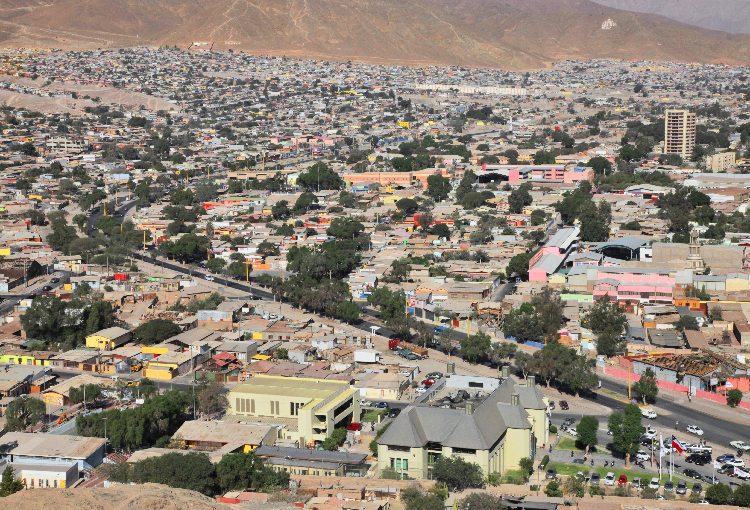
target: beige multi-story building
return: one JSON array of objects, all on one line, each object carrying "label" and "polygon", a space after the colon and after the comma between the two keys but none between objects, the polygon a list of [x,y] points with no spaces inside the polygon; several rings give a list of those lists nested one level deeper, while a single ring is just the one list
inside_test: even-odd
[{"label": "beige multi-story building", "polygon": [[695,145],[696,129],[696,114],[685,110],[666,110],[665,115],[665,131],[664,154],[678,154],[684,156],[691,156]]},{"label": "beige multi-story building", "polygon": [[413,405],[402,412],[378,441],[378,461],[380,470],[391,468],[399,474],[418,479],[430,479],[432,467],[440,457],[456,455],[480,466],[485,474],[502,473],[509,469],[518,469],[520,460],[525,457],[534,458],[536,447],[549,443],[549,401],[535,385],[535,378],[530,376],[526,386],[518,385],[508,378],[484,400],[478,403],[473,401],[466,402],[463,408],[446,408],[422,404]]},{"label": "beige multi-story building", "polygon": [[720,172],[731,168],[736,163],[736,153],[733,151],[712,154],[706,158],[706,168],[711,170],[714,172]]},{"label": "beige multi-story building", "polygon": [[351,387],[349,382],[303,378],[257,375],[238,385],[230,391],[228,397],[229,405],[228,414],[250,418],[254,421],[279,426],[279,438],[298,442],[299,446],[311,444],[325,440],[335,428],[340,428],[360,420],[360,411],[359,390]]}]

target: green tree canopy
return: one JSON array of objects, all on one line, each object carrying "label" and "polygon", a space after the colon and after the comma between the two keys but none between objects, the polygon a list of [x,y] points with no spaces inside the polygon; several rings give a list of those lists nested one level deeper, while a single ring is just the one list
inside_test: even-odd
[{"label": "green tree canopy", "polygon": [[612,434],[614,450],[625,455],[626,468],[630,468],[630,456],[635,454],[638,450],[640,446],[640,438],[643,433],[644,429],[641,423],[642,414],[640,408],[634,404],[627,404],[622,412],[615,412],[610,415],[608,421],[608,429]]},{"label": "green tree canopy", "polygon": [[474,463],[469,462],[458,456],[442,456],[434,463],[432,474],[434,479],[446,485],[450,491],[460,492],[469,488],[478,488],[483,486],[484,480],[481,467]]},{"label": "green tree canopy", "polygon": [[159,343],[180,333],[181,331],[178,325],[171,321],[158,318],[142,324],[133,331],[134,340],[139,344],[148,345]]},{"label": "green tree canopy", "polygon": [[324,163],[318,162],[311,166],[306,172],[299,175],[296,181],[298,185],[305,188],[310,191],[331,190],[339,190],[343,188],[345,183],[339,176]]},{"label": "green tree canopy", "polygon": [[658,394],[659,390],[657,383],[655,374],[651,368],[647,368],[640,378],[632,387],[633,393],[643,399],[644,406],[647,402],[647,400],[654,400]]}]

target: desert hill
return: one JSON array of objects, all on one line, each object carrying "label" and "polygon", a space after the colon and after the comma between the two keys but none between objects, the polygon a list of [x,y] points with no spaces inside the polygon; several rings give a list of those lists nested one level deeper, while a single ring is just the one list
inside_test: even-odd
[{"label": "desert hill", "polygon": [[[401,64],[443,64],[521,69],[542,68],[561,58],[611,58],[736,63],[750,63],[750,36],[729,34],[689,26],[662,16],[622,11],[587,0],[343,0],[46,0],[5,0],[10,7],[0,9],[0,46],[59,47],[73,49],[143,45],[166,45],[186,48],[193,42],[210,42],[219,50],[230,49],[291,56]],[[618,25],[606,31],[600,27],[609,18]]]}]

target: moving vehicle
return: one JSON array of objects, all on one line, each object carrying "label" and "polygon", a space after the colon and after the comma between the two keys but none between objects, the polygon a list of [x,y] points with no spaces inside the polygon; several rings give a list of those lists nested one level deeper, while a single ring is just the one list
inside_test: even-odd
[{"label": "moving vehicle", "polygon": [[56,283],[60,282],[60,278],[56,277],[50,280],[51,283]]},{"label": "moving vehicle", "polygon": [[54,288],[48,285],[45,286],[44,286],[42,290],[45,292],[50,291]]},{"label": "moving vehicle", "polygon": [[560,409],[563,410],[569,410],[569,406],[567,402],[568,401],[562,400],[558,403],[560,404]]},{"label": "moving vehicle", "polygon": [[650,419],[654,419],[658,418],[656,413],[653,409],[647,408],[641,408],[641,413],[643,417]]},{"label": "moving vehicle", "polygon": [[747,444],[743,441],[732,441],[728,444],[737,450],[741,450],[745,451],[750,450],[750,445]]},{"label": "moving vehicle", "polygon": [[695,435],[702,436],[703,432],[701,428],[696,425],[687,425],[686,431],[690,433],[697,434]]},{"label": "moving vehicle", "polygon": [[648,487],[652,489],[658,489],[660,486],[660,479],[655,477],[651,479],[651,480]]},{"label": "moving vehicle", "polygon": [[388,404],[385,402],[380,401],[382,402],[378,402],[372,407],[379,409],[384,409],[388,408]]},{"label": "moving vehicle", "polygon": [[608,472],[604,480],[604,484],[609,486],[613,486],[615,482],[615,474],[612,472]]},{"label": "moving vehicle", "polygon": [[205,275],[205,280],[210,281],[214,281],[214,277],[211,275]]},{"label": "moving vehicle", "polygon": [[685,481],[679,480],[675,492],[678,494],[686,494],[687,490],[687,484]]}]

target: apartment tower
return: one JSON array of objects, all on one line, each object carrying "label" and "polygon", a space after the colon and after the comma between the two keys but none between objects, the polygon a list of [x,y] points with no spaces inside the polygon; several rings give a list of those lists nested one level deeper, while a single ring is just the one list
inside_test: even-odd
[{"label": "apartment tower", "polygon": [[684,157],[692,154],[695,145],[696,127],[696,118],[695,114],[686,110],[666,110],[665,117],[665,137],[664,154],[678,154]]}]

